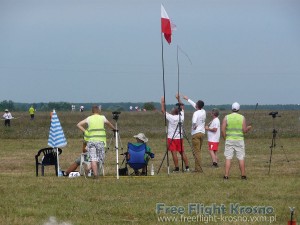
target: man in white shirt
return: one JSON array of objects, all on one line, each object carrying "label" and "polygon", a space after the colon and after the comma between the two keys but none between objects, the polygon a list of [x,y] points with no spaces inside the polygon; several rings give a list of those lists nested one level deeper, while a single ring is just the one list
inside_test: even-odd
[{"label": "man in white shirt", "polygon": [[5,109],[5,114],[4,112],[3,117],[5,121],[5,126],[11,127],[10,126],[10,120],[14,118],[12,116],[8,109]]},{"label": "man in white shirt", "polygon": [[181,126],[184,120],[184,110],[183,105],[178,94],[176,97],[178,101],[178,108],[173,108],[171,112],[171,113],[166,112],[165,108],[165,104],[164,97],[161,98],[161,110],[163,114],[166,114],[166,118],[168,121],[168,130],[167,137],[168,149],[172,154],[172,156],[175,168],[172,172],[179,172],[178,158],[177,153],[178,151],[181,155],[182,159],[185,163],[185,167],[184,171],[188,172],[189,170],[189,166],[187,157],[184,151],[182,127]]},{"label": "man in white shirt", "polygon": [[205,127],[206,113],[204,109],[203,110],[204,104],[203,100],[198,100],[197,103],[194,102],[186,96],[182,97],[189,102],[196,110],[193,114],[192,121],[192,127],[191,131],[192,139],[192,143],[194,152],[195,160],[195,172],[202,172],[201,163],[201,148],[202,146],[205,133]]}]

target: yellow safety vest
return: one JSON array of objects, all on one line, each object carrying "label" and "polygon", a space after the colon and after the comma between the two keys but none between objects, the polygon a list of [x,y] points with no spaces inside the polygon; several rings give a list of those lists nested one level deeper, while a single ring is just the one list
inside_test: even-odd
[{"label": "yellow safety vest", "polygon": [[227,120],[226,135],[226,140],[242,140],[244,139],[244,135],[242,127],[243,123],[243,116],[237,113],[233,113],[226,116]]},{"label": "yellow safety vest", "polygon": [[93,115],[88,118],[89,124],[88,128],[85,133],[84,136],[84,140],[87,141],[94,141],[99,142],[101,141],[105,143],[106,146],[106,133],[104,127],[104,116],[100,115]]},{"label": "yellow safety vest", "polygon": [[32,106],[29,110],[30,115],[31,114],[34,114],[34,108]]}]

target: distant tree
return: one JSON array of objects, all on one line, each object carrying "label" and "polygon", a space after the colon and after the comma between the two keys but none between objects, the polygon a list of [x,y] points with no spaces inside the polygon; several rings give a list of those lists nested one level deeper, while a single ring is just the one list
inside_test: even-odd
[{"label": "distant tree", "polygon": [[70,110],[71,108],[71,104],[66,102],[49,102],[48,105],[48,109],[51,110],[56,109],[54,110],[59,110],[63,111]]},{"label": "distant tree", "polygon": [[145,109],[148,111],[152,111],[156,109],[154,103],[152,102],[146,102],[143,107]]},{"label": "distant tree", "polygon": [[13,101],[9,100],[10,101],[5,100],[1,102],[0,103],[0,108],[3,112],[5,109],[11,110],[9,111],[13,111],[15,110],[15,106]]}]

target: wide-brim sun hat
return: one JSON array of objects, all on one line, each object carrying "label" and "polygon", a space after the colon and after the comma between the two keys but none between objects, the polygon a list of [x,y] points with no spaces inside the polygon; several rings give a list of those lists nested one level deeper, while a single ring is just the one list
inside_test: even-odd
[{"label": "wide-brim sun hat", "polygon": [[238,102],[234,102],[232,105],[232,111],[239,111],[240,107],[240,104]]},{"label": "wide-brim sun hat", "polygon": [[140,140],[146,143],[147,141],[148,143],[148,138],[146,137],[144,133],[140,133],[136,135],[134,135],[134,138],[138,138]]}]

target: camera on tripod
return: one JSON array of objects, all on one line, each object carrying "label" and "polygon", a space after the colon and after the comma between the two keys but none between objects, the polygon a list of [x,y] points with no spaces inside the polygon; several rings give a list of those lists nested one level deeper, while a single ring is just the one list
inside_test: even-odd
[{"label": "camera on tripod", "polygon": [[176,103],[176,105],[180,113],[182,110],[182,106],[185,104],[181,103]]},{"label": "camera on tripod", "polygon": [[113,114],[113,119],[117,121],[119,117],[119,114],[122,112],[115,111],[111,113]]},{"label": "camera on tripod", "polygon": [[270,112],[269,115],[271,115],[274,119],[276,116],[277,114],[278,116],[278,112]]}]

